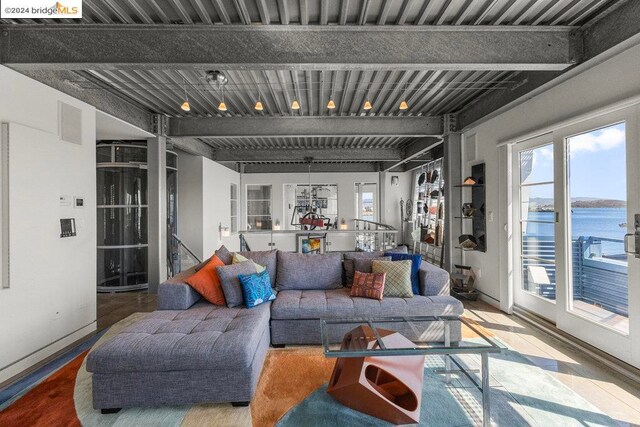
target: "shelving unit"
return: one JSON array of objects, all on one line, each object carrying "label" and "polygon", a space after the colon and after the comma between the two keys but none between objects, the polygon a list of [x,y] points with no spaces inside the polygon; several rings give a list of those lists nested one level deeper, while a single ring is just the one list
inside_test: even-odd
[{"label": "shelving unit", "polygon": [[[479,163],[471,167],[471,176],[476,182],[476,184],[469,184],[455,185],[456,188],[460,188],[462,205],[457,208],[461,212],[460,216],[454,216],[461,221],[461,228],[464,234],[472,235],[477,240],[477,246],[473,249],[467,249],[457,246],[458,249],[465,251],[475,251],[486,252],[486,228],[485,205],[486,201],[485,182],[485,163]],[[462,206],[466,203],[470,203],[475,210],[471,216],[464,216],[462,213]],[[465,191],[465,189],[471,189],[471,192]]]},{"label": "shelving unit", "polygon": [[443,259],[444,227],[444,219],[445,199],[444,194],[443,159],[439,158],[423,166],[418,176],[424,173],[426,178],[422,185],[417,184],[417,190],[414,194],[416,202],[414,203],[415,215],[415,223],[413,252],[422,254],[425,260],[436,265],[442,265]]}]

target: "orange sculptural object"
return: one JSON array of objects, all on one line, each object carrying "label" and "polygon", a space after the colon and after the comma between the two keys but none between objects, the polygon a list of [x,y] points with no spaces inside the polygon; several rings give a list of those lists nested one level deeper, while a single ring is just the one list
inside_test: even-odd
[{"label": "orange sculptural object", "polygon": [[[362,357],[345,357],[337,359],[327,391],[333,397],[345,406],[396,424],[418,423],[420,419],[420,410],[423,384],[424,356],[384,356]],[[345,335],[341,345],[342,350],[363,350],[377,348],[378,344],[374,332],[367,326],[359,326]],[[398,332],[382,329],[377,329],[385,348],[409,348],[415,346],[412,342]]]}]

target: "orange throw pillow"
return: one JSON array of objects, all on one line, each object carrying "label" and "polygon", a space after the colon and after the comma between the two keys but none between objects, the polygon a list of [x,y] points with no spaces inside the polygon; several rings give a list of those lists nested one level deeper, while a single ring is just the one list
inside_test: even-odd
[{"label": "orange throw pillow", "polygon": [[215,255],[211,257],[208,263],[194,274],[186,279],[185,282],[202,295],[203,298],[215,305],[225,306],[226,302],[220,281],[215,268],[226,265]]}]

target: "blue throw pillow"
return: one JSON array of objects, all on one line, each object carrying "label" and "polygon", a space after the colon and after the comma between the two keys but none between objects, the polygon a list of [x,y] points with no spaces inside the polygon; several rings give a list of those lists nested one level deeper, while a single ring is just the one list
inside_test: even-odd
[{"label": "blue throw pillow", "polygon": [[412,287],[412,291],[414,295],[420,295],[420,287],[419,270],[422,260],[422,256],[419,254],[408,254],[387,252],[383,256],[390,257],[392,261],[411,260],[412,262],[411,277]]},{"label": "blue throw pillow", "polygon": [[240,281],[245,304],[248,308],[252,308],[265,302],[274,300],[276,297],[271,286],[270,278],[267,270],[262,271],[264,272],[247,275],[239,275],[238,277]]}]

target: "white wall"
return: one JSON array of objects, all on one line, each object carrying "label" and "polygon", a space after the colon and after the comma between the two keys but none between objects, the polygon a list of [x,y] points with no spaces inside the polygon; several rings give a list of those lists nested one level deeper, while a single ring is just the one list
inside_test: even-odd
[{"label": "white wall", "polygon": [[[504,228],[507,222],[507,179],[504,167],[507,152],[504,148],[498,149],[497,145],[518,136],[532,132],[631,97],[640,94],[640,46],[636,46],[608,60],[591,68],[551,89],[500,115],[464,133],[465,138],[475,137],[477,145],[477,160],[486,162],[487,214],[493,213],[494,220],[487,222],[487,253],[473,252],[465,253],[465,262],[473,267],[480,268],[482,277],[477,281],[478,289],[494,298],[486,301],[496,304],[503,299],[502,309],[506,309],[505,303],[508,287],[506,249],[507,237]],[[470,165],[465,162],[462,166],[462,177],[470,173]]]},{"label": "white wall", "polygon": [[[96,225],[95,112],[94,108],[0,65],[0,122],[9,123],[11,159],[10,168],[10,289],[0,289],[0,383],[14,376],[94,330],[96,317]],[[58,104],[59,100],[82,110],[82,144],[78,145],[60,141],[58,137]],[[76,218],[77,237],[60,238],[59,218]],[[59,199],[61,195],[84,197],[85,208],[80,209],[61,205]]]},{"label": "white wall", "polygon": [[220,245],[224,244],[232,251],[239,250],[239,241],[237,235],[220,239],[219,226],[221,222],[224,227],[230,227],[230,184],[235,183],[240,189],[240,174],[208,159],[178,151],[178,235],[196,255],[202,259],[209,257]]}]

